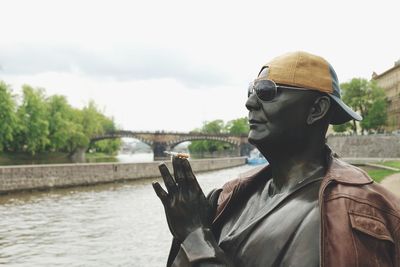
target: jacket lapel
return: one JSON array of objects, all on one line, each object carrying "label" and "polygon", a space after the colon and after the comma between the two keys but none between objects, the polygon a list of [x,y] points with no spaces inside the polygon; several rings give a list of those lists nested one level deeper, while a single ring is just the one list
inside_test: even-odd
[{"label": "jacket lapel", "polygon": [[[232,207],[238,201],[242,201],[257,189],[259,185],[263,184],[272,177],[270,165],[267,165],[259,171],[252,175],[233,180],[224,185],[218,200],[218,204],[216,214],[213,221],[213,225],[218,226],[222,220],[230,211]],[[324,186],[333,181],[340,183],[349,184],[360,185],[373,183],[373,180],[361,169],[342,161],[337,158],[332,157],[331,153],[328,153],[328,169],[321,184],[321,189],[326,187]],[[329,146],[328,151],[330,152]]]},{"label": "jacket lapel", "polygon": [[231,210],[236,203],[245,199],[253,193],[261,184],[265,184],[267,180],[271,179],[271,171],[268,164],[257,172],[249,176],[236,179],[229,182],[223,186],[222,191],[219,197],[217,209],[213,224],[214,227],[217,227]]}]

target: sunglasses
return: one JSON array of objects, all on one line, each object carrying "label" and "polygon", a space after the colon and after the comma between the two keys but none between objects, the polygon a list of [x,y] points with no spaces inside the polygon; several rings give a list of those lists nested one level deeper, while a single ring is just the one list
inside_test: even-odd
[{"label": "sunglasses", "polygon": [[275,81],[264,79],[266,80],[260,80],[250,83],[248,90],[248,97],[249,97],[255,92],[257,97],[262,101],[271,101],[276,97],[278,88],[288,89],[295,90],[305,90],[309,91],[309,89],[297,87],[293,87],[280,85],[276,85]]}]

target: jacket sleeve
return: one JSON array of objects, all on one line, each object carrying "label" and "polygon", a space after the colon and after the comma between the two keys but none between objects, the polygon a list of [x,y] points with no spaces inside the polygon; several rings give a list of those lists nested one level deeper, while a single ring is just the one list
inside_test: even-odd
[{"label": "jacket sleeve", "polygon": [[234,267],[229,261],[222,249],[218,245],[211,230],[206,228],[198,228],[187,236],[180,246],[178,253],[171,266],[176,267]]},{"label": "jacket sleeve", "polygon": [[[218,246],[217,242],[211,230],[207,228],[198,228],[187,236],[187,237],[181,244],[177,239],[173,239],[167,264],[167,267],[182,267],[186,266],[201,267],[223,267],[227,266],[231,267],[234,266],[230,263],[222,249]],[[207,198],[214,210],[214,215],[215,213],[218,199],[221,189],[214,189],[208,194]]]}]

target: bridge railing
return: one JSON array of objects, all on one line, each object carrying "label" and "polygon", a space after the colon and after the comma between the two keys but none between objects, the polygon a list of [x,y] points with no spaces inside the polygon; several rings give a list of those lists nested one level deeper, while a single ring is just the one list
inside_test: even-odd
[{"label": "bridge railing", "polygon": [[198,132],[171,132],[157,131],[153,132],[149,131],[133,131],[123,130],[119,130],[117,131],[109,132],[103,133],[105,134],[95,136],[91,138],[93,140],[105,138],[105,137],[130,136],[146,134],[151,135],[172,135],[189,136],[193,136],[216,137],[247,137],[247,134],[237,135],[235,135],[227,133],[213,134]]}]

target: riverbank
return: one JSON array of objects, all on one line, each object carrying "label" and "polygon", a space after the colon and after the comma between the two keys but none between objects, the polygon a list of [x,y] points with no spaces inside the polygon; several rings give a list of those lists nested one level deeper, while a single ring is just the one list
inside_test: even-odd
[{"label": "riverbank", "polygon": [[[0,166],[23,165],[49,164],[63,164],[74,163],[67,153],[55,152],[46,152],[38,153],[33,156],[27,153],[8,153],[4,152],[0,154]],[[118,162],[117,155],[112,155],[101,153],[85,153],[86,163],[114,162]]]},{"label": "riverbank", "polygon": [[379,183],[387,177],[400,171],[400,158],[341,158],[346,162],[359,167],[365,170],[368,174],[374,181]]},{"label": "riverbank", "polygon": [[[20,166],[4,166],[0,167],[0,194],[8,193],[18,191],[47,189],[64,187],[88,185],[113,182],[117,181],[153,178],[160,176],[158,169],[159,162],[145,162],[143,163],[103,163],[81,164],[22,165]],[[247,162],[245,157],[236,157],[234,158],[226,158],[204,159],[190,160],[192,168],[194,172],[201,172],[222,169],[243,165]],[[172,170],[171,162],[167,162],[167,166]]]}]

